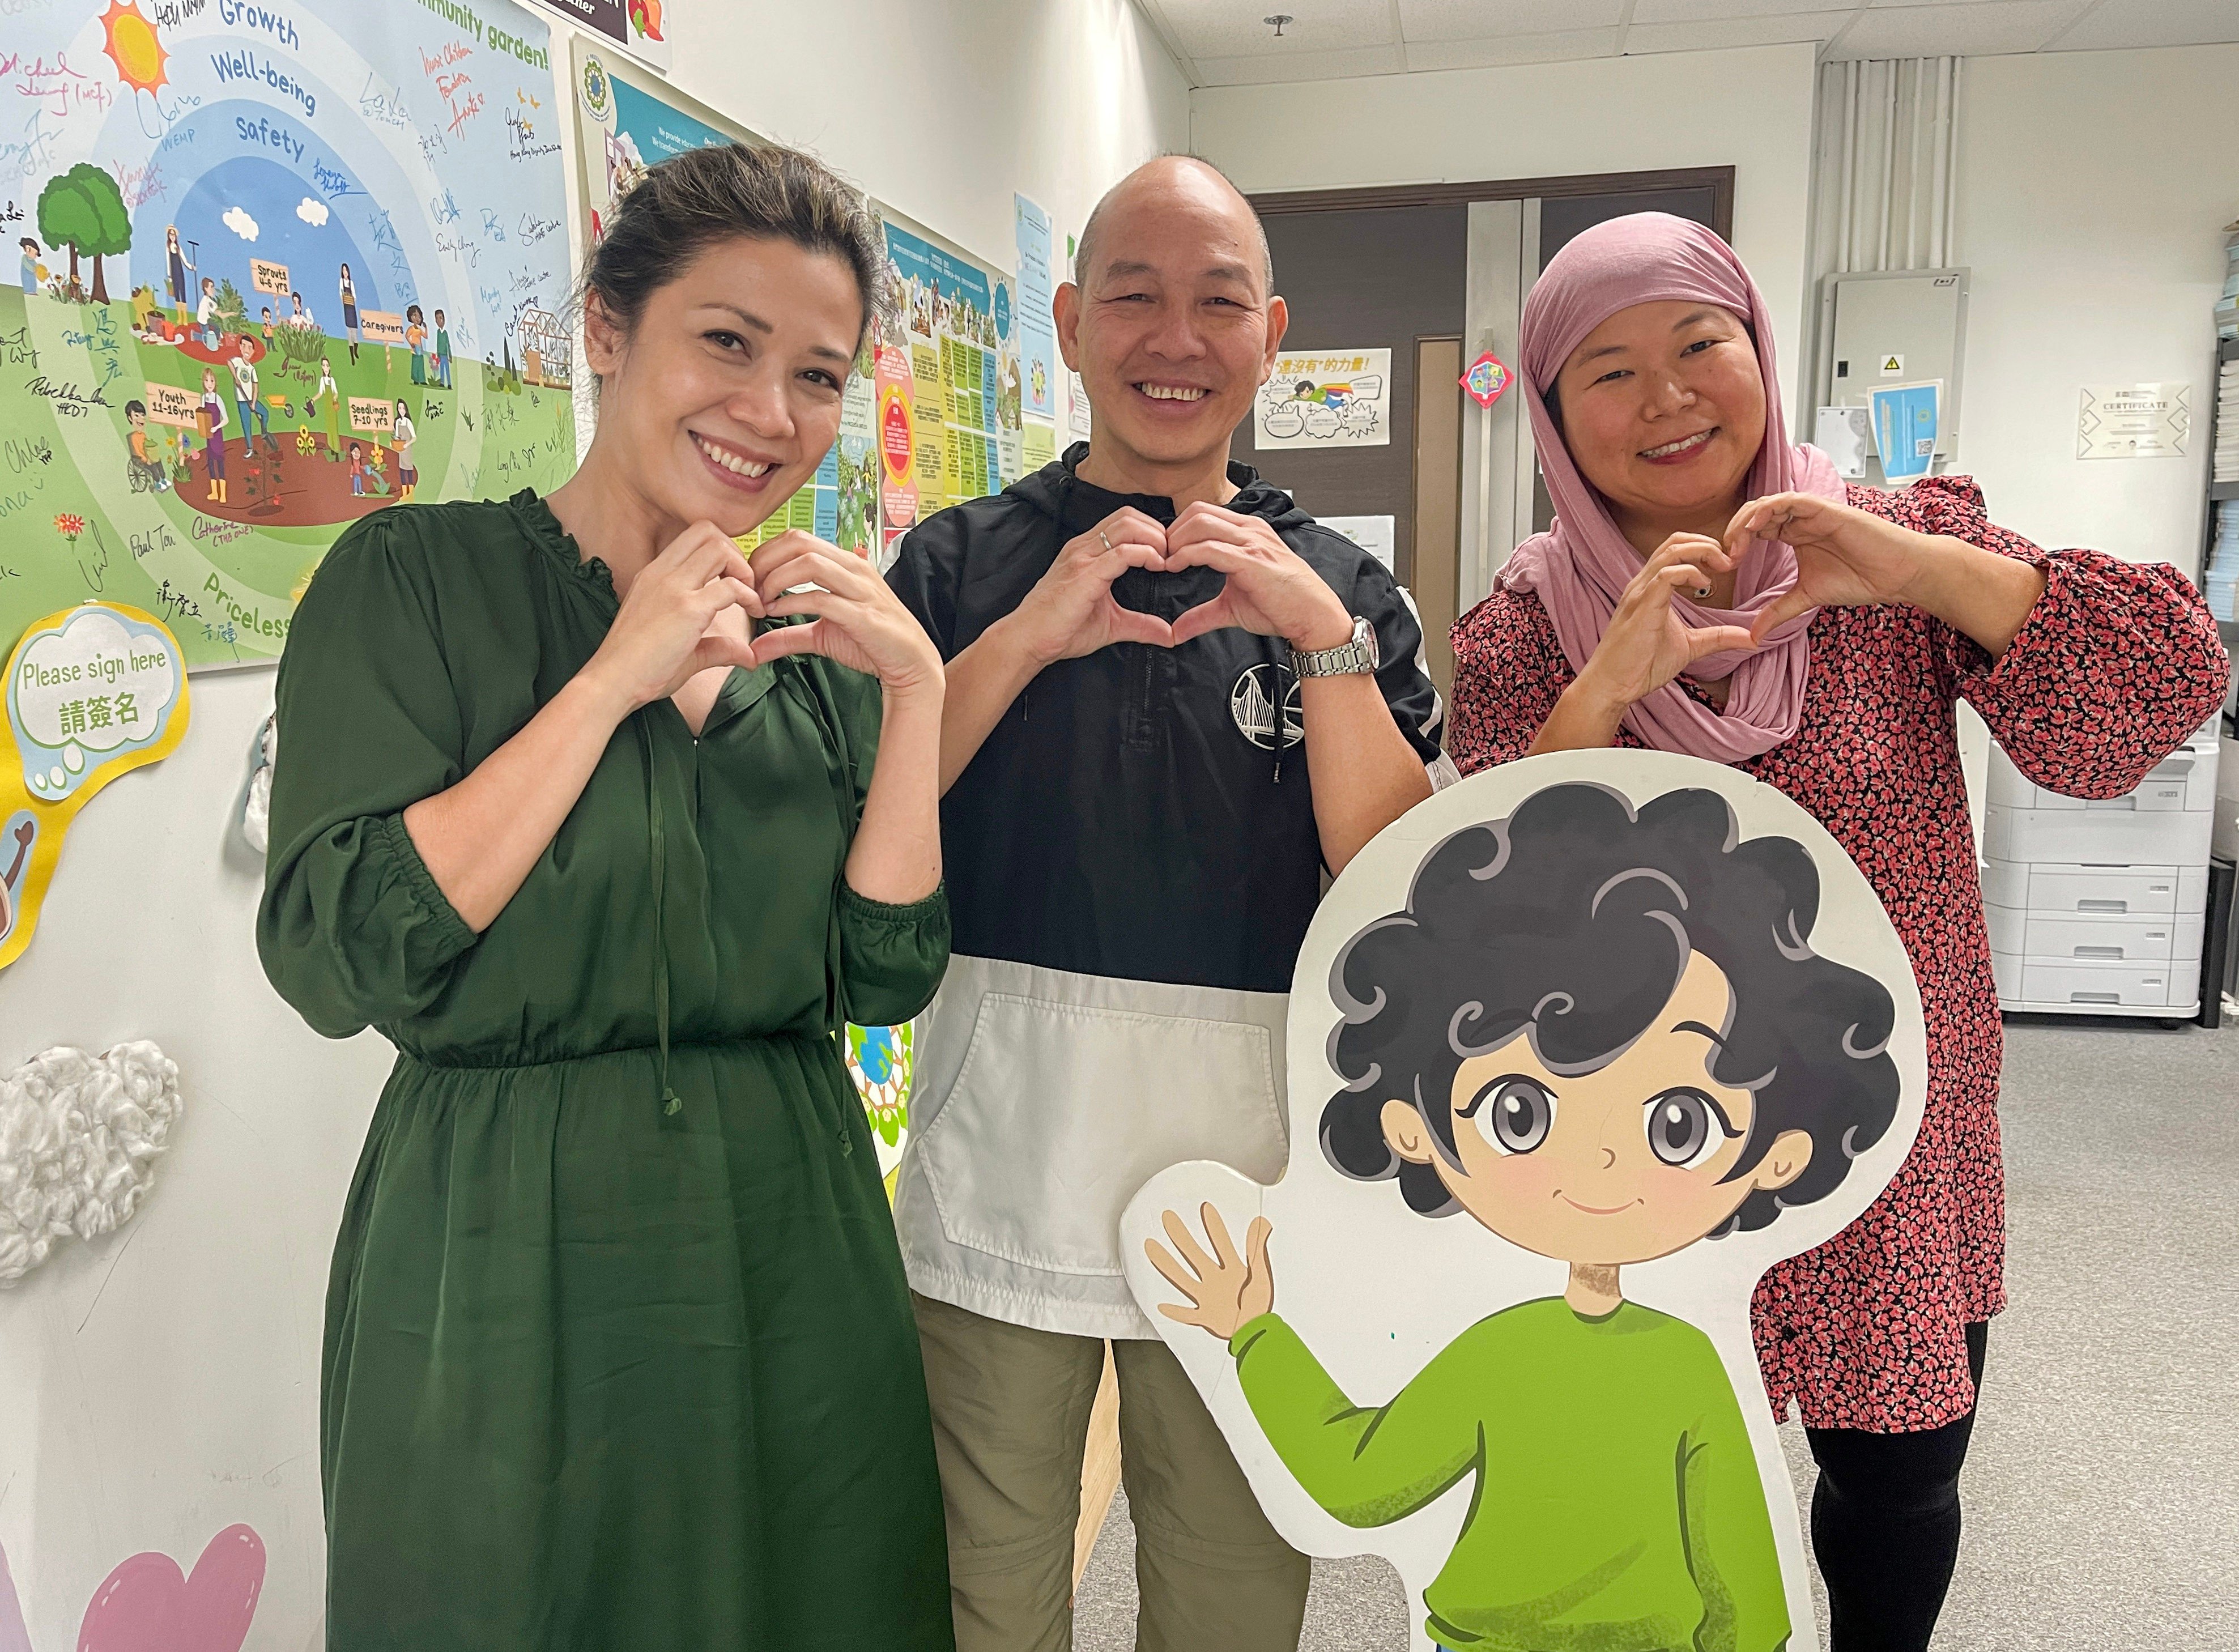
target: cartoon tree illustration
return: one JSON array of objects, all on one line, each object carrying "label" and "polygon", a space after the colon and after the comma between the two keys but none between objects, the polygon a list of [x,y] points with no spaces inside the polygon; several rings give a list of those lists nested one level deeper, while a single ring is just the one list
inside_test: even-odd
[{"label": "cartoon tree illustration", "polygon": [[81,254],[90,255],[94,260],[93,302],[108,303],[103,259],[130,250],[131,225],[117,185],[109,174],[91,163],[80,163],[47,182],[39,197],[36,212],[40,230],[49,244],[65,244],[70,255],[67,290],[73,297],[83,298],[78,269]]}]

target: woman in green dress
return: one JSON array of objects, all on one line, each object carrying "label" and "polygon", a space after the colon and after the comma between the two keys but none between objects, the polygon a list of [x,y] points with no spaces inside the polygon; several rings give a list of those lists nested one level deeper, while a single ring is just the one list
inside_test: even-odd
[{"label": "woman in green dress", "polygon": [[258,941],[271,980],[318,1032],[340,1038],[374,1025],[399,1048],[344,1211],[330,1281],[322,1383],[329,1646],[336,1652],[806,1652],[952,1646],[940,1494],[909,1302],[869,1130],[832,1037],[843,1024],[904,1021],[931,998],[948,953],[936,812],[942,671],[934,648],[864,560],[794,532],[743,559],[734,542],[809,479],[838,432],[842,382],[885,288],[885,255],[860,197],[806,156],[737,148],[697,151],[654,167],[619,209],[583,275],[587,358],[601,381],[599,430],[575,476],[546,500],[391,508],[358,522],[336,546],[304,596],[280,671],[271,859]]}]

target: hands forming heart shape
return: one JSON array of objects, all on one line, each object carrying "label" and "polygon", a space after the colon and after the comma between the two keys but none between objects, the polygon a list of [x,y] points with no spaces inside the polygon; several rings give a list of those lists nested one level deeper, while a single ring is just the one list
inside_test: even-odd
[{"label": "hands forming heart shape", "polygon": [[[1013,617],[1021,644],[1041,664],[1082,656],[1122,640],[1171,647],[1221,628],[1241,628],[1260,635],[1282,637],[1298,650],[1337,647],[1351,635],[1353,619],[1330,586],[1283,541],[1266,521],[1199,501],[1186,507],[1169,527],[1131,507],[1124,507],[1068,543]],[[1131,567],[1175,573],[1201,566],[1225,576],[1221,593],[1170,621],[1122,607],[1112,595],[1113,583]]]}]

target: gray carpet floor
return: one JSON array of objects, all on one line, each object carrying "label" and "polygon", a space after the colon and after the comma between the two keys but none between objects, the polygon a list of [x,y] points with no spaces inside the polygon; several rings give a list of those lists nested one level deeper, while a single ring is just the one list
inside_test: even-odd
[{"label": "gray carpet floor", "polygon": [[[2226,1652],[2239,1645],[2239,1025],[2217,1030],[2045,1018],[2010,1021],[2002,1105],[2009,1191],[2008,1311],[1994,1323],[1978,1423],[1963,1486],[1967,1521],[1957,1572],[1936,1642],[1940,1652],[2030,1652],[2073,1648]],[[1409,1609],[1395,1574],[1379,1560],[1317,1562],[1302,1652],[1405,1652]],[[1101,1535],[1079,1593],[1075,1644],[1080,1652],[1126,1652],[1133,1644],[1133,1536],[1122,1494]],[[1800,1428],[1783,1430],[1799,1501],[1808,1503],[1812,1471]]]}]

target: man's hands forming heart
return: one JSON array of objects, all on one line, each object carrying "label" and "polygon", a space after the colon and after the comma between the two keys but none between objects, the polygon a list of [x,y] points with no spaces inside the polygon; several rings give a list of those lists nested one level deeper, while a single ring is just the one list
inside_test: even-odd
[{"label": "man's hands forming heart", "polygon": [[[1351,636],[1354,620],[1335,593],[1264,521],[1201,501],[1186,506],[1169,528],[1126,506],[1065,546],[1057,560],[1013,616],[1022,644],[1040,665],[1084,655],[1123,640],[1171,647],[1216,630],[1232,627],[1284,639],[1296,650],[1336,647]],[[1170,573],[1196,567],[1211,567],[1226,576],[1222,592],[1171,622],[1121,607],[1112,596],[1112,585],[1129,567]]]}]

